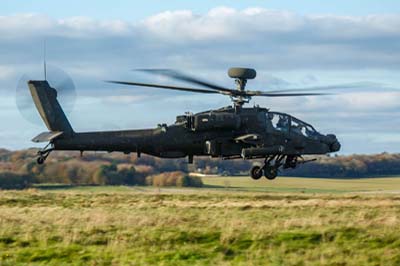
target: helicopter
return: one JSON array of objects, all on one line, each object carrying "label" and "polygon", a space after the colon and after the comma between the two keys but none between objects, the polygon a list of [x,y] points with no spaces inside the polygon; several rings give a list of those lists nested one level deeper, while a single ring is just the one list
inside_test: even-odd
[{"label": "helicopter", "polygon": [[262,91],[246,90],[247,81],[256,78],[257,73],[254,69],[234,67],[229,69],[228,73],[229,77],[235,80],[236,88],[232,89],[210,83],[176,71],[167,69],[141,69],[141,71],[151,74],[161,75],[207,88],[207,89],[125,81],[119,81],[111,80],[106,82],[120,85],[156,88],[206,94],[219,94],[230,97],[233,105],[192,114],[188,112],[182,115],[177,116],[174,124],[160,124],[155,128],[135,130],[128,130],[93,132],[75,132],[67,118],[57,98],[57,88],[53,88],[47,80],[29,80],[27,84],[35,106],[49,131],[40,134],[32,139],[33,142],[49,142],[44,148],[38,151],[37,163],[42,165],[53,150],[83,151],[98,151],[132,153],[136,153],[138,157],[145,154],[162,158],[187,158],[190,165],[196,156],[207,156],[224,160],[235,159],[263,159],[263,165],[254,165],[250,170],[250,177],[256,180],[264,176],[271,181],[276,178],[280,169],[295,168],[312,160],[304,160],[303,155],[322,155],[339,151],[342,146],[334,134],[325,135],[318,132],[312,125],[286,113],[271,111],[267,108],[257,106],[251,107],[243,106],[254,97],[293,97],[325,95],[325,93],[299,92],[298,90]]}]

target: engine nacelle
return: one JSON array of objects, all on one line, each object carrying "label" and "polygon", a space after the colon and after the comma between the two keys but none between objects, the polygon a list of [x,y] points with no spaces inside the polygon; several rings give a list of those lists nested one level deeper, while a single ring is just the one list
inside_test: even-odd
[{"label": "engine nacelle", "polygon": [[230,113],[209,113],[207,114],[199,114],[194,116],[193,119],[192,130],[197,131],[215,130],[219,129],[232,130],[239,129],[241,124],[240,116]]}]

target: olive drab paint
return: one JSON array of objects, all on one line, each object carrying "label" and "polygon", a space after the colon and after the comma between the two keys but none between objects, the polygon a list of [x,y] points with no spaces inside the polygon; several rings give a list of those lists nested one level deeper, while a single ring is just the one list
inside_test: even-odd
[{"label": "olive drab paint", "polygon": [[256,166],[251,171],[252,178],[257,179],[263,174],[270,179],[274,179],[280,167],[293,168],[304,162],[301,155],[325,154],[339,151],[340,144],[335,135],[324,135],[315,130],[313,126],[290,115],[278,112],[271,112],[268,108],[257,107],[243,107],[244,103],[248,102],[251,97],[258,96],[277,97],[315,95],[321,95],[313,93],[297,93],[293,94],[250,91],[244,89],[247,79],[256,78],[256,71],[251,69],[234,68],[229,70],[229,75],[236,79],[237,90],[232,90],[198,80],[176,72],[168,72],[160,73],[182,80],[209,87],[211,90],[206,90],[150,84],[113,81],[113,83],[197,92],[202,91],[206,93],[218,93],[230,96],[234,102],[233,106],[229,106],[218,109],[205,111],[195,114],[188,113],[177,116],[175,123],[170,125],[162,124],[155,128],[138,130],[105,131],[101,132],[75,132],[72,128],[57,99],[57,91],[46,81],[29,81],[28,85],[35,105],[49,131],[42,133],[32,140],[36,142],[49,142],[49,147],[39,151],[38,163],[43,163],[52,150],[102,151],[146,154],[163,158],[177,158],[188,157],[190,163],[195,156],[207,156],[225,159],[248,159],[265,158],[265,163],[262,167]]}]

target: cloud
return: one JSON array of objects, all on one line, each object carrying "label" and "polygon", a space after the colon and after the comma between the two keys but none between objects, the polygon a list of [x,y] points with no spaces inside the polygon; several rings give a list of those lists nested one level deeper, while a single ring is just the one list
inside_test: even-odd
[{"label": "cloud", "polygon": [[87,17],[77,17],[58,19],[39,14],[23,14],[0,17],[0,32],[1,48],[6,48],[13,57],[22,50],[28,52],[28,59],[32,49],[37,49],[41,54],[40,43],[45,38],[49,40],[49,51],[55,60],[73,62],[89,60],[104,60],[110,63],[127,62],[168,64],[167,63],[216,68],[242,62],[247,62],[257,67],[271,70],[310,69],[319,69],[400,68],[400,52],[397,46],[400,40],[400,15],[341,16],[325,15],[300,15],[292,12],[257,8],[238,10],[226,7],[217,7],[202,15],[195,14],[189,10],[166,11],[147,18],[139,22],[116,20],[97,20]]},{"label": "cloud", "polygon": [[338,100],[343,102],[345,106],[347,106],[347,110],[361,110],[368,111],[391,110],[400,110],[400,92],[388,92],[386,93],[352,93],[338,96]]},{"label": "cloud", "polygon": [[383,134],[375,135],[373,139],[374,142],[377,143],[383,143],[383,144],[387,143],[391,143],[396,145],[400,145],[400,134],[392,133],[388,133],[390,134]]},{"label": "cloud", "polygon": [[246,42],[248,38],[259,38],[256,34],[294,31],[304,23],[302,18],[291,13],[283,11],[276,11],[258,8],[251,8],[240,11],[226,7],[219,7],[211,10],[206,14],[202,16],[195,15],[190,11],[177,11],[173,12],[169,11],[158,14],[142,21],[141,25],[149,30],[155,35],[165,40],[173,42],[184,42],[192,40],[201,41],[207,41],[211,40],[218,41],[226,41],[233,40],[241,42]]},{"label": "cloud", "polygon": [[0,32],[4,35],[0,38],[7,40],[14,39],[18,39],[30,37],[57,37],[81,38],[81,39],[105,36],[128,35],[130,32],[130,23],[119,20],[107,21],[100,21],[87,17],[74,17],[63,19],[54,19],[48,16],[40,14],[17,14],[19,15],[5,16],[0,16]]},{"label": "cloud", "polygon": [[367,112],[379,112],[380,110],[389,111],[396,111],[400,110],[400,91],[398,92],[359,92],[345,93],[333,96],[327,97],[309,97],[306,104],[309,110],[317,111],[318,110],[324,109],[328,112],[338,112],[338,108],[340,108],[340,111],[351,112],[351,111],[358,112],[362,111]]},{"label": "cloud", "polygon": [[0,80],[4,80],[12,78],[15,74],[15,69],[11,67],[7,66],[4,66],[0,65]]},{"label": "cloud", "polygon": [[142,96],[126,95],[119,95],[117,96],[109,96],[104,99],[105,104],[106,103],[119,104],[130,104],[142,101],[146,99],[146,97],[141,95]]}]

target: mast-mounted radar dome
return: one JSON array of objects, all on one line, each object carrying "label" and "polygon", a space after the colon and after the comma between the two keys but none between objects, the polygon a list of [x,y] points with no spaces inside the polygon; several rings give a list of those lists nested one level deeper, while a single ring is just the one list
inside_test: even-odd
[{"label": "mast-mounted radar dome", "polygon": [[228,72],[229,77],[237,79],[243,79],[245,80],[250,79],[254,79],[256,76],[256,72],[254,69],[246,68],[240,68],[234,67],[236,68],[230,68]]}]

